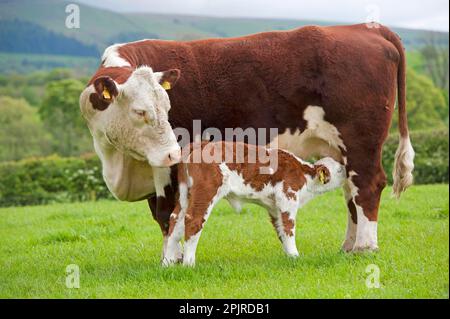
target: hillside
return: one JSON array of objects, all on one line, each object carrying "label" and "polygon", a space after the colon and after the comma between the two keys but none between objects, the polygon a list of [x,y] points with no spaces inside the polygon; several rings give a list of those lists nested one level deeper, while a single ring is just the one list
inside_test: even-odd
[{"label": "hillside", "polygon": [[0,52],[28,53],[51,54],[85,56],[98,56],[98,50],[96,46],[83,44],[79,40],[62,35],[46,29],[36,24],[30,22],[17,20],[0,20]]},{"label": "hillside", "polygon": [[[311,24],[324,25],[337,24],[329,21],[235,18],[225,18],[173,15],[167,15],[144,13],[129,13],[125,14],[79,4],[80,12],[80,29],[66,29],[65,22],[67,14],[65,10],[66,5],[73,2],[58,0],[0,0],[0,52],[7,54],[13,54],[20,53],[33,55],[33,60],[39,65],[39,54],[51,55],[62,55],[98,57],[105,47],[113,43],[126,42],[147,38],[154,38],[180,40],[186,40],[210,37],[231,37],[271,30],[285,30]],[[394,28],[396,32],[400,34],[407,49],[414,50],[425,44],[428,38],[433,37],[440,45],[448,46],[448,33]],[[26,68],[18,62],[7,67],[8,72],[17,70],[16,65],[20,65],[21,70]]]},{"label": "hillside", "polygon": [[[331,21],[295,20],[205,17],[174,15],[165,15],[145,13],[128,13],[124,14],[79,4],[80,9],[81,29],[69,29],[65,27],[66,14],[65,9],[66,5],[73,2],[58,0],[0,0],[0,20],[11,20],[16,19],[33,23],[54,32],[77,39],[88,45],[94,44],[101,50],[106,46],[118,39],[123,39],[127,41],[139,39],[145,37],[171,39],[189,39],[209,37],[226,37],[237,36],[269,30],[283,30],[311,24],[326,25],[337,24]],[[408,47],[420,46],[429,35],[429,31],[394,28],[401,36]],[[442,44],[448,45],[448,33],[440,32],[432,32]]]}]

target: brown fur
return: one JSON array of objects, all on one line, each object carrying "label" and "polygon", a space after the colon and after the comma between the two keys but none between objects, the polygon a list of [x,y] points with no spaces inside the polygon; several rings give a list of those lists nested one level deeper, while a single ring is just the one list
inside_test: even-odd
[{"label": "brown fur", "polygon": [[[359,25],[324,27],[310,26],[284,32],[267,32],[244,37],[225,39],[210,39],[186,42],[151,40],[127,44],[119,48],[119,55],[129,61],[133,68],[142,65],[149,65],[156,71],[178,68],[182,73],[175,90],[168,91],[172,107],[168,116],[173,128],[181,127],[192,131],[192,119],[201,119],[203,127],[216,127],[223,133],[226,127],[278,128],[280,134],[288,130],[305,130],[303,111],[310,105],[321,105],[325,112],[325,119],[337,128],[347,149],[344,154],[347,158],[347,172],[354,171],[359,174],[352,179],[359,192],[355,200],[363,209],[370,221],[377,221],[380,195],[387,181],[381,164],[381,149],[386,138],[393,114],[398,88],[400,123],[399,128],[402,136],[407,135],[407,125],[405,99],[405,58],[402,45],[398,37],[386,27],[369,28],[364,24]],[[129,74],[131,68],[99,68],[92,81],[99,76],[107,74],[120,82]],[[255,185],[264,182],[256,180]],[[251,170],[245,174],[252,174]]]},{"label": "brown fur", "polygon": [[281,212],[281,217],[285,234],[288,236],[293,236],[293,233],[295,225],[295,220],[292,220],[290,217],[289,213],[283,212],[282,214]]},{"label": "brown fur", "polygon": [[[240,143],[222,142],[213,143],[203,142],[196,148],[191,145],[187,146],[190,154],[184,158],[184,163],[178,164],[178,181],[187,185],[192,181],[188,193],[189,201],[185,221],[185,239],[187,240],[202,229],[207,211],[223,182],[223,178],[219,166],[222,162],[226,163],[230,170],[235,171],[243,177],[245,183],[251,186],[256,191],[261,191],[266,184],[275,185],[283,181],[285,194],[288,198],[293,196],[289,189],[295,192],[301,189],[306,182],[305,174],[315,177],[318,170],[324,170],[322,165],[313,168],[298,161],[293,155],[281,150],[270,150],[278,153],[278,168],[274,174],[261,174],[258,168],[267,166],[267,164],[258,160],[254,163],[249,162],[249,152],[267,152],[264,147],[257,146]],[[210,154],[219,153],[221,162],[207,163],[192,163],[194,150],[202,151],[206,149]],[[281,221],[285,232],[288,236],[292,236],[295,222],[289,218],[289,214],[284,212],[281,216]],[[179,201],[174,210],[173,217],[170,221],[169,236],[173,230],[180,210]],[[232,162],[226,162],[226,150],[233,152],[234,156]],[[242,147],[243,155],[239,164],[235,163],[238,152]],[[272,216],[272,224],[275,221]]]}]

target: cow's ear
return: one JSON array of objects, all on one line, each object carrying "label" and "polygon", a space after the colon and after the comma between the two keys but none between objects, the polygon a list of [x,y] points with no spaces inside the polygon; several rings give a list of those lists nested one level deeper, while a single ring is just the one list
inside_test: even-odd
[{"label": "cow's ear", "polygon": [[97,77],[93,83],[95,89],[95,93],[90,94],[90,101],[95,109],[101,110],[105,110],[118,94],[118,90],[116,84],[113,79],[108,76]]},{"label": "cow's ear", "polygon": [[330,172],[326,166],[322,165],[317,165],[315,166],[316,176],[317,180],[322,184],[326,184],[330,182],[331,176],[330,177]]},{"label": "cow's ear", "polygon": [[180,78],[181,72],[179,69],[172,69],[162,72],[158,72],[157,75],[160,84],[165,90],[169,90],[174,87],[179,78]]},{"label": "cow's ear", "polygon": [[107,101],[110,101],[114,99],[118,94],[118,90],[116,85],[113,79],[108,76],[104,76],[97,78],[94,82],[94,87],[97,94],[103,99]]}]

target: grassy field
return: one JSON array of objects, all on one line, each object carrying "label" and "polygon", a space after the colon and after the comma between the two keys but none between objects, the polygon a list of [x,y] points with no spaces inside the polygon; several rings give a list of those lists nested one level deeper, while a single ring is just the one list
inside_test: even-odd
[{"label": "grassy field", "polygon": [[[265,211],[257,206],[248,206],[244,214],[238,215],[224,202],[218,205],[209,220],[199,244],[196,269],[187,269],[180,266],[164,269],[159,264],[162,241],[158,226],[151,218],[145,202],[131,204],[112,201],[0,209],[0,298],[34,297],[53,298],[130,298],[380,298],[449,298],[449,190],[447,185],[433,186],[417,186],[407,192],[400,202],[390,198],[390,190],[385,191],[380,213],[379,234],[380,251],[376,254],[350,255],[339,252],[345,232],[346,216],[344,203],[340,192],[328,194],[312,202],[298,214],[297,242],[301,255],[296,261],[285,257]],[[80,289],[66,289],[66,267],[71,263],[80,267]],[[366,266],[376,264],[380,270],[381,288],[369,290],[365,284],[367,275]]]}]

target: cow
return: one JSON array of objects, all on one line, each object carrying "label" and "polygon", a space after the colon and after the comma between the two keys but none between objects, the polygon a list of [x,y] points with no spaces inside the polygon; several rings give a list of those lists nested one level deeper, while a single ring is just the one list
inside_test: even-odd
[{"label": "cow", "polygon": [[[195,254],[198,242],[205,223],[219,200],[226,198],[232,202],[255,203],[267,209],[272,223],[282,244],[284,252],[290,257],[294,258],[299,256],[295,240],[295,227],[297,211],[316,196],[326,193],[342,186],[346,178],[345,167],[340,163],[331,158],[323,158],[313,164],[306,162],[287,151],[231,142],[205,142],[187,146],[190,150],[181,163],[177,165],[177,179],[179,187],[177,204],[171,216],[166,250],[163,259],[163,265],[168,266],[176,263],[182,257],[184,266],[195,266]],[[260,171],[266,164],[258,154],[264,154],[263,158],[276,158],[276,168],[270,175]],[[185,241],[183,256],[179,255],[179,244],[183,236]],[[197,156],[201,160],[195,161],[195,152],[209,154],[205,157]],[[213,157],[213,161],[208,160]]]},{"label": "cow", "polygon": [[[377,227],[380,198],[387,181],[382,165],[382,147],[388,135],[397,99],[398,103],[400,142],[395,156],[393,193],[398,197],[413,181],[414,153],[409,136],[406,107],[406,65],[404,49],[399,37],[384,25],[360,24],[347,26],[308,26],[288,31],[267,32],[234,38],[185,41],[146,40],[110,46],[104,51],[101,64],[80,97],[80,107],[93,135],[95,148],[102,162],[104,178],[111,192],[120,200],[133,201],[147,199],[153,216],[161,228],[166,248],[170,215],[174,208],[177,185],[177,174],[167,166],[174,162],[168,156],[179,158],[167,121],[175,128],[193,129],[193,120],[200,120],[203,128],[213,128],[223,133],[229,128],[277,128],[277,137],[268,136],[271,142],[301,158],[331,157],[345,165],[347,178],[343,188],[348,210],[348,226],[342,249],[347,252],[373,251],[378,249]],[[137,128],[156,135],[163,140],[148,147],[138,142],[141,138]],[[152,122],[165,122],[164,130],[146,124],[145,116],[149,114]],[[112,121],[120,128],[117,135],[111,137],[107,131]],[[102,91],[105,84],[112,95]],[[141,78],[146,71],[151,80]],[[134,87],[128,93],[126,86]]]}]

